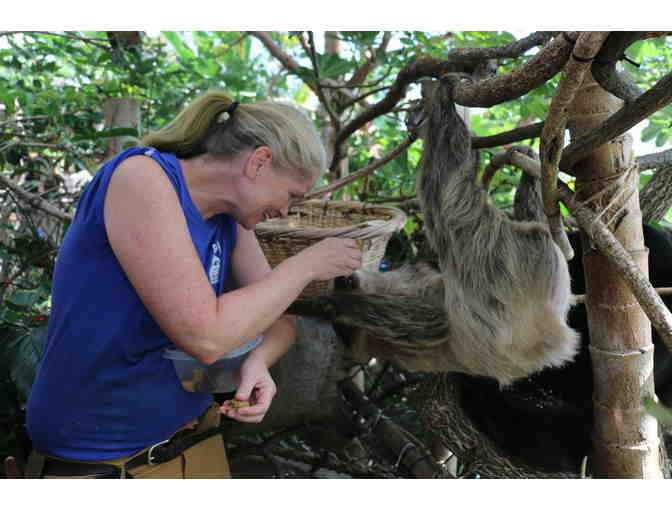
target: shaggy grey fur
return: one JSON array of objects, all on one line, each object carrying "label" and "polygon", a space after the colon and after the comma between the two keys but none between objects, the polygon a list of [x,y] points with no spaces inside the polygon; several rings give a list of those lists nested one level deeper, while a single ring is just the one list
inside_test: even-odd
[{"label": "shaggy grey fur", "polygon": [[504,386],[549,366],[559,366],[572,359],[578,347],[578,334],[567,326],[566,318],[571,298],[569,273],[565,259],[548,231],[533,178],[525,177],[518,195],[517,214],[528,218],[512,220],[501,211],[488,204],[485,192],[475,179],[477,161],[466,126],[455,110],[450,81],[441,82],[429,105],[421,176],[418,180],[418,193],[423,211],[427,238],[438,257],[439,273],[427,267],[408,267],[394,273],[357,273],[358,293],[318,297],[312,303],[313,310],[320,308],[336,323],[358,331],[351,347],[358,357],[375,357],[392,360],[408,371],[451,371],[494,377]]}]

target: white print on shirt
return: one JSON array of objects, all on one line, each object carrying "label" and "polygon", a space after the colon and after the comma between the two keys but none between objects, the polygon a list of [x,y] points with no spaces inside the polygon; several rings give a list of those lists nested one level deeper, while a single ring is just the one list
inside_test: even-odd
[{"label": "white print on shirt", "polygon": [[211,260],[210,266],[208,272],[209,280],[212,285],[216,285],[219,281],[221,264],[221,260],[218,255],[221,251],[221,247],[218,241],[211,245],[212,250],[213,254]]}]

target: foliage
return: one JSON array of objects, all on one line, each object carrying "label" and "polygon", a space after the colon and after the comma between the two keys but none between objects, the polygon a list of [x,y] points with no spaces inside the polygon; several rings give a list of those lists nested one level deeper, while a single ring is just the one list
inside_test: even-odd
[{"label": "foliage", "polygon": [[[131,33],[84,31],[80,32],[0,34],[0,175],[72,216],[81,187],[105,158],[109,139],[123,135],[137,138],[168,123],[185,103],[209,89],[225,89],[243,103],[276,97],[305,107],[330,145],[330,126],[335,116],[342,126],[385,97],[400,71],[420,57],[444,59],[453,48],[501,46],[520,37],[510,32],[343,31],[324,34],[301,32],[265,32],[272,43],[297,65],[289,70],[252,33],[207,31],[146,33],[137,42],[125,39]],[[16,367],[14,359],[35,361],[40,335],[48,316],[54,256],[69,223],[29,205],[15,192],[0,184],[0,378],[6,400],[0,400],[0,414],[10,412],[8,401],[25,402],[31,374]],[[376,117],[346,140],[348,172],[360,171],[393,150],[407,138],[406,118],[420,97],[420,85],[416,82],[409,84],[404,98],[389,112]],[[423,144],[419,140],[375,172],[333,192],[330,197],[406,205],[415,195],[415,179]],[[476,136],[490,136],[544,119],[558,80],[557,76],[517,100],[470,112],[470,126]],[[645,90],[672,67],[672,50],[666,37],[635,42],[626,53],[641,66],[623,64],[635,82]],[[422,215],[411,207],[406,229],[392,239],[385,263],[388,268],[420,256]],[[103,99],[131,97],[141,103],[140,129],[104,127]],[[499,207],[509,210],[519,175],[507,167],[496,173],[490,187],[490,199]],[[662,147],[672,141],[672,107],[667,107],[651,116],[642,137]],[[498,72],[507,72],[527,61],[538,51],[534,48],[518,58],[498,60]],[[362,82],[345,87],[363,67],[369,69]],[[338,41],[340,50],[332,53],[321,47],[325,40]],[[484,150],[480,165],[488,163],[491,150]],[[338,177],[325,174],[318,187]],[[538,138],[531,145],[538,151]]]}]

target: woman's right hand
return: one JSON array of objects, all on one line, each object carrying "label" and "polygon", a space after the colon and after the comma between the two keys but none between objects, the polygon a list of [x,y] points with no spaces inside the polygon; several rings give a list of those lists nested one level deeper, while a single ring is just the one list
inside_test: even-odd
[{"label": "woman's right hand", "polygon": [[349,276],[362,265],[362,253],[354,239],[327,238],[303,250],[292,257],[299,262],[313,281],[324,281],[333,279],[340,276]]}]

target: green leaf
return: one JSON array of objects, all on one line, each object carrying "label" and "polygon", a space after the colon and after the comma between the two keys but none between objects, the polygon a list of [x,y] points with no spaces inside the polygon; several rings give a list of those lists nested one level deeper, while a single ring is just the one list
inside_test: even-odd
[{"label": "green leaf", "polygon": [[33,383],[46,341],[47,331],[47,327],[43,327],[30,331],[24,334],[14,341],[9,344],[10,354],[10,376],[12,381],[16,387],[20,399],[25,402],[29,395]]},{"label": "green leaf", "polygon": [[665,130],[661,130],[656,137],[655,143],[656,147],[660,147],[665,146],[667,142],[669,137]]},{"label": "green leaf", "polygon": [[178,54],[181,60],[187,60],[194,59],[195,56],[191,49],[187,47],[181,38],[179,32],[169,31],[163,31],[162,33]]},{"label": "green leaf", "polygon": [[641,140],[644,141],[649,141],[656,137],[660,129],[659,127],[651,124],[650,124],[644,128],[641,133]]},{"label": "green leaf", "polygon": [[318,55],[318,61],[320,77],[332,78],[336,78],[350,71],[353,67],[353,63],[336,55]]},{"label": "green leaf", "polygon": [[29,307],[36,303],[40,297],[38,292],[32,291],[23,290],[19,290],[10,295],[7,301],[17,306],[22,307]]}]

